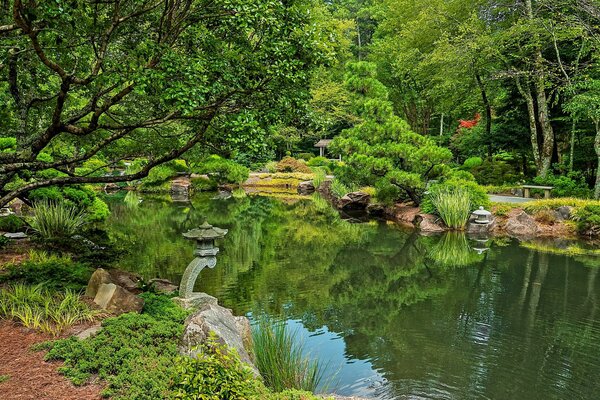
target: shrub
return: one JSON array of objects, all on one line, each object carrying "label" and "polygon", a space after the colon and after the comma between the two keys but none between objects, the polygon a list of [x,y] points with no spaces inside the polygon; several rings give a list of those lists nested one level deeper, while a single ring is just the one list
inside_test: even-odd
[{"label": "shrub", "polygon": [[40,285],[32,286],[21,284],[14,284],[0,292],[0,317],[16,321],[29,328],[34,329],[57,336],[67,328],[78,323],[93,320],[94,313],[85,303],[81,301],[78,294],[68,289],[65,293],[53,292]]},{"label": "shrub", "polygon": [[0,218],[0,231],[9,232],[16,232],[22,230],[26,225],[24,221],[19,217],[13,214]]},{"label": "shrub", "polygon": [[4,248],[10,243],[10,239],[2,235],[0,235],[0,250]]},{"label": "shrub", "polygon": [[277,172],[294,172],[307,173],[311,173],[312,171],[304,162],[296,159],[292,157],[286,156],[282,160],[278,162],[276,168]]},{"label": "shrub", "polygon": [[574,212],[574,218],[577,222],[577,226],[579,233],[586,235],[592,236],[596,236],[600,235],[600,204],[588,204],[583,207],[576,209]]},{"label": "shrub", "polygon": [[255,362],[267,386],[274,390],[279,391],[286,389],[295,389],[315,391],[321,382],[323,375],[323,370],[317,361],[312,361],[306,357],[303,346],[298,343],[295,333],[289,331],[285,323],[274,323],[268,320],[264,320],[253,327],[252,333],[254,348]]},{"label": "shrub", "polygon": [[300,159],[307,161],[308,161],[315,157],[313,153],[309,153],[305,152],[306,153],[299,153],[297,154],[297,158]]},{"label": "shrub", "polygon": [[93,271],[90,267],[85,264],[72,261],[69,257],[63,256],[49,255],[46,253],[30,252],[29,259],[17,265],[13,264],[8,265],[4,274],[0,275],[0,282],[18,282],[30,285],[36,285],[41,284],[46,288],[53,290],[58,290],[65,289],[78,291],[86,287]]},{"label": "shrub", "polygon": [[61,190],[57,187],[52,186],[36,189],[31,191],[28,196],[30,200],[35,202],[40,201],[60,201],[64,199]]},{"label": "shrub", "polygon": [[227,183],[240,185],[248,179],[250,170],[248,168],[233,161],[225,159],[216,155],[212,155],[206,160],[202,164],[198,171],[200,173],[208,174],[211,179],[218,184],[223,184]]},{"label": "shrub", "polygon": [[208,179],[204,177],[197,177],[191,179],[192,188],[197,191],[213,191],[217,189],[218,185],[214,180]]},{"label": "shrub", "polygon": [[550,174],[545,178],[539,177],[534,178],[533,182],[537,185],[551,186],[555,187],[552,191],[553,196],[558,197],[566,197],[591,198],[593,193],[585,181],[584,177],[578,173],[568,173],[570,174],[557,176]]},{"label": "shrub", "polygon": [[177,347],[187,313],[165,296],[146,293],[141,296],[146,300],[142,314],[127,313],[117,317],[104,320],[102,324],[103,329],[95,336],[83,341],[73,338],[58,341],[49,344],[50,350],[46,356],[46,360],[64,360],[64,367],[60,367],[60,372],[69,378],[75,385],[82,385],[95,374],[109,384],[102,393],[106,397],[110,396],[114,399],[131,399],[146,400],[172,398],[170,386],[171,380],[175,379],[175,370],[173,364],[178,355]]},{"label": "shrub", "polygon": [[29,199],[37,203],[52,202],[60,202],[86,212],[86,222],[95,222],[104,220],[110,213],[108,206],[98,197],[92,186],[86,185],[75,185],[61,188],[53,186],[34,190],[29,193]]},{"label": "shrub", "polygon": [[0,137],[0,152],[13,152],[16,150],[17,146],[17,141],[15,137]]},{"label": "shrub", "polygon": [[465,227],[471,213],[472,205],[469,191],[459,186],[454,187],[448,186],[443,186],[430,191],[428,197],[432,205],[438,214],[449,228],[454,229],[463,230]]},{"label": "shrub", "polygon": [[476,180],[472,173],[468,172],[469,171],[457,170],[453,170],[450,172],[450,176],[452,180],[461,180],[465,181],[476,182]]},{"label": "shrub", "polygon": [[478,183],[488,185],[500,185],[508,183],[514,183],[522,180],[523,176],[517,172],[513,166],[507,162],[498,160],[493,161],[485,160],[479,167],[472,168],[470,172],[474,175]]},{"label": "shrub", "polygon": [[253,375],[250,368],[241,362],[235,351],[228,349],[213,337],[209,337],[207,344],[203,345],[195,358],[180,357],[176,359],[175,377],[173,398],[184,400],[211,398],[225,400],[247,399],[256,398],[262,392],[261,398],[266,398],[268,392]]},{"label": "shrub", "polygon": [[270,161],[265,164],[264,169],[266,171],[269,173],[273,173],[277,172],[277,162],[275,161]]},{"label": "shrub", "polygon": [[91,205],[87,208],[86,219],[89,222],[97,222],[105,220],[110,214],[110,210],[108,206],[101,198],[95,197],[93,200]]},{"label": "shrub", "polygon": [[42,239],[48,240],[63,239],[68,238],[80,232],[86,221],[86,214],[72,206],[69,206],[62,202],[53,202],[44,201],[36,203],[33,207],[34,215],[29,222],[31,226]]},{"label": "shrub", "polygon": [[93,157],[87,160],[83,163],[82,167],[75,168],[75,172],[79,175],[96,176],[102,176],[108,173],[109,169],[107,166],[107,162],[101,159]]},{"label": "shrub", "polygon": [[142,179],[142,186],[155,186],[160,185],[165,182],[177,176],[178,174],[177,170],[170,165],[166,164],[162,164],[156,166],[151,169],[147,177]]},{"label": "shrub", "polygon": [[481,166],[483,163],[483,159],[480,157],[471,157],[467,159],[463,162],[463,167],[467,169],[472,169],[476,167]]},{"label": "shrub", "polygon": [[313,167],[329,167],[329,166],[331,162],[326,157],[318,156],[310,159],[307,163],[308,166]]}]

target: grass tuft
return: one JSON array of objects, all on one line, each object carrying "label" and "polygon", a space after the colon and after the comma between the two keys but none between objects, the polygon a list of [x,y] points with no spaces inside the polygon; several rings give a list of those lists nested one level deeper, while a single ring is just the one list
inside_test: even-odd
[{"label": "grass tuft", "polygon": [[442,188],[430,194],[430,200],[436,210],[446,225],[451,229],[464,230],[467,222],[471,213],[472,204],[471,204],[469,192],[459,187],[452,188]]},{"label": "grass tuft", "polygon": [[78,323],[93,320],[95,313],[82,301],[76,292],[69,290],[63,293],[54,292],[45,288],[41,285],[14,284],[0,292],[0,318],[14,320],[29,328],[57,336],[66,329]]},{"label": "grass tuft", "polygon": [[33,207],[34,215],[29,222],[31,226],[41,238],[48,240],[61,239],[69,238],[79,232],[86,222],[86,213],[73,206],[66,205],[65,203],[59,202],[42,201],[36,203]]},{"label": "grass tuft", "polygon": [[268,387],[276,391],[291,389],[304,390],[314,392],[322,381],[324,371],[318,361],[312,360],[305,356],[304,346],[298,342],[296,332],[290,332],[285,323],[274,323],[268,320],[263,320],[254,326],[252,334],[254,347],[255,363]]}]

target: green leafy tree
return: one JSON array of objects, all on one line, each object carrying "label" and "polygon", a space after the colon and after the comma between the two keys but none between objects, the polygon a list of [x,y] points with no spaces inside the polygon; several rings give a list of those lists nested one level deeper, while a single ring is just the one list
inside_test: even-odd
[{"label": "green leafy tree", "polygon": [[416,204],[420,204],[427,180],[439,173],[441,169],[437,167],[451,159],[451,152],[447,149],[437,146],[432,139],[411,131],[407,123],[394,114],[392,105],[388,99],[387,89],[375,76],[376,65],[368,62],[349,63],[346,86],[355,95],[354,110],[363,121],[350,129],[345,130],[334,141],[331,146],[333,151],[346,155],[346,164],[339,172],[340,179],[346,183],[358,185],[373,185],[377,187],[379,197],[395,200],[408,197]]},{"label": "green leafy tree", "polygon": [[[15,142],[0,152],[0,205],[41,187],[80,183],[123,182],[143,178],[153,167],[181,156],[196,145],[215,145],[229,139],[231,151],[241,147],[226,132],[241,132],[251,140],[263,135],[263,129],[306,101],[311,67],[329,59],[330,49],[311,13],[312,3],[302,0],[280,2],[269,0],[185,0],[176,2],[160,0],[90,2],[85,0],[25,3],[21,0],[11,0],[2,4],[11,11],[0,15],[0,98],[2,122],[0,137]],[[77,169],[87,160],[99,154],[105,155],[108,167],[118,161],[144,156],[149,162],[137,172],[120,176],[95,176]],[[240,128],[246,121],[250,121],[250,129]],[[257,152],[255,140],[249,151]]]}]

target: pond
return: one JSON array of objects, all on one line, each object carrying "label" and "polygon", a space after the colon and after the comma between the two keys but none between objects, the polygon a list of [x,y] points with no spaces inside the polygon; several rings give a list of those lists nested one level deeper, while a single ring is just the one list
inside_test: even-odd
[{"label": "pond", "polygon": [[597,294],[600,288],[597,259],[562,255],[541,251],[542,246],[498,238],[474,240],[458,233],[427,237],[383,221],[348,223],[319,196],[308,200],[238,195],[224,200],[213,194],[198,195],[190,202],[172,202],[168,197],[142,198],[132,192],[111,202],[110,235],[130,250],[119,265],[149,278],[159,277],[178,282],[193,255],[194,244],[180,235],[205,221],[230,231],[221,242],[217,266],[201,273],[195,289],[215,296],[238,315],[266,315],[287,320],[312,356],[326,364],[332,390],[340,394],[386,399],[596,399],[600,390],[600,326]]}]

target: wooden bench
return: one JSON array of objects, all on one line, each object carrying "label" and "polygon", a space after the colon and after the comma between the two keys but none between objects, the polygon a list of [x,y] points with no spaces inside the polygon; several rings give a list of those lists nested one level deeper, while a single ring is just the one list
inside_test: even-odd
[{"label": "wooden bench", "polygon": [[551,198],[551,190],[555,187],[547,186],[527,185],[523,185],[522,187],[524,191],[524,197],[526,198],[530,198],[530,190],[533,189],[537,189],[544,190],[544,198],[548,199]]}]

